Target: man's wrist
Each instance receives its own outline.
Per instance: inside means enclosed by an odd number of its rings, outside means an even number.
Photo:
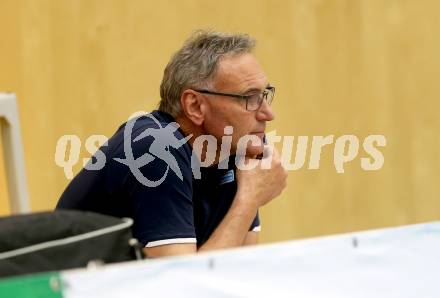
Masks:
[[[249,195],[238,191],[231,206],[231,211],[238,213],[241,216],[249,214],[253,216],[254,216],[257,211],[259,207],[257,203],[256,202],[255,198],[250,198]]]

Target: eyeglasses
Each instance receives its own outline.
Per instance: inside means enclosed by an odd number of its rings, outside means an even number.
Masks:
[[[264,91],[257,93],[249,95],[232,94],[228,93],[217,92],[201,89],[194,89],[194,91],[205,94],[206,94],[231,97],[238,98],[242,100],[246,100],[246,110],[250,111],[254,111],[258,110],[261,106],[264,99],[270,106],[273,100],[275,91],[275,87],[269,85]]]

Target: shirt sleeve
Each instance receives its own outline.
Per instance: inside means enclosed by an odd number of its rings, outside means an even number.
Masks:
[[[260,232],[261,230],[261,225],[259,216],[259,212],[257,211],[256,217],[254,219],[249,230],[249,231]]]

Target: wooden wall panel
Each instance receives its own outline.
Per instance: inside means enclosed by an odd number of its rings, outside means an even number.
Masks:
[[[371,172],[362,171],[359,160],[366,155],[362,150],[354,161],[346,165],[344,174],[336,173],[333,163],[333,145],[323,148],[319,170],[300,169],[289,173],[288,187],[281,197],[262,209],[262,241],[272,241],[412,223],[440,219],[439,184],[440,162],[436,150],[440,144],[437,132],[440,128],[438,115],[440,87],[437,81],[440,74],[440,22],[437,16],[440,6],[438,1],[376,0],[208,1],[195,0],[154,2],[146,1],[77,1],[23,0],[2,2],[2,7],[15,11],[17,16],[14,54],[2,48],[2,56],[17,57],[3,68],[16,73],[14,81],[7,83],[18,92],[30,193],[33,210],[51,209],[68,182],[61,168],[55,166],[54,155],[56,142],[63,134],[77,134],[83,142],[92,134],[110,135],[133,111],[153,109],[159,100],[158,90],[163,70],[169,58],[191,31],[200,28],[248,32],[258,39],[257,55],[277,90],[274,106],[277,116],[269,129],[276,129],[279,135],[305,136],[354,134],[361,140],[371,134],[386,135],[387,145],[382,151],[386,159],[382,170]],[[11,27],[1,26],[0,33],[11,35]],[[7,78],[0,76],[1,85]],[[82,157],[87,155],[83,146]]]
[[[12,0],[2,0],[0,3],[0,92],[15,91],[19,89],[19,76],[20,54],[20,46],[19,25],[20,21],[19,8],[19,2]],[[5,124],[4,122],[0,120],[0,216],[10,214],[10,207],[6,179],[5,166],[3,154],[2,135],[1,126]]]

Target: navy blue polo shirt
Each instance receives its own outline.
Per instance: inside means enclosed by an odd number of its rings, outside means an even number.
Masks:
[[[217,165],[202,167],[200,179],[195,179],[191,166],[192,149],[185,141],[183,132],[176,125],[173,117],[163,112],[155,111],[150,114],[132,120],[122,125],[100,150],[105,156],[105,164],[100,170],[83,168],[71,182],[61,196],[56,208],[85,210],[120,217],[129,217],[134,219],[133,233],[136,238],[147,247],[177,243],[195,243],[199,246],[206,242],[229,210],[237,189],[235,174],[234,156],[230,157],[227,169],[218,169]],[[260,227],[258,212],[249,230],[259,231]],[[97,163],[96,153],[89,163]]]

